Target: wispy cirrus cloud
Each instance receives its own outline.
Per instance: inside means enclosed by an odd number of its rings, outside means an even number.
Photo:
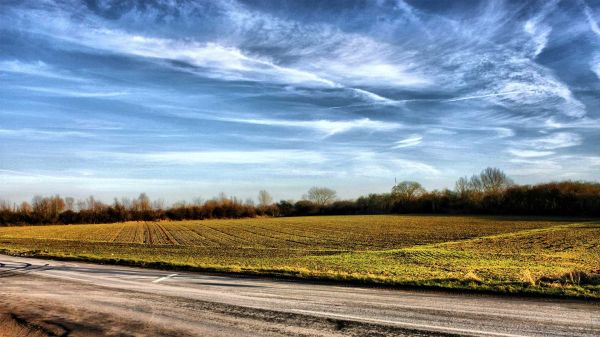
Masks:
[[[548,177],[552,177],[552,180],[569,179],[581,179],[581,177],[586,177],[593,176],[593,172],[600,168],[600,156],[583,156],[561,155],[545,158],[516,158],[510,160],[511,167],[511,171],[514,175],[523,176],[536,176],[535,181],[548,181]]]
[[[41,94],[57,96],[77,97],[86,98],[107,98],[123,96],[128,95],[128,91],[106,91],[96,90],[99,88],[72,88],[74,89],[66,88],[50,88],[46,87],[24,86],[18,86],[17,89],[20,89]]]
[[[421,144],[423,137],[419,135],[412,135],[409,137],[396,142],[393,148],[399,148],[410,147],[415,146]]]
[[[570,147],[581,145],[582,141],[582,137],[576,133],[566,132],[559,132],[540,137],[527,139],[516,142],[522,146],[540,150],[551,150]]]
[[[393,122],[389,122],[377,121],[367,118],[337,121],[331,120],[289,120],[267,119],[243,118],[219,118],[215,120],[239,123],[290,128],[301,128],[313,130],[326,136],[331,136],[337,134],[355,130],[371,132],[376,131],[383,132],[392,131],[401,128],[401,124]]]
[[[132,152],[89,152],[80,154],[85,158],[96,157],[102,157],[115,160],[121,160],[129,162],[133,161],[169,165],[194,165],[203,164],[212,165],[223,164],[244,165],[271,164],[282,165],[293,163],[316,163],[324,160],[323,155],[317,152],[300,150],[250,150],[246,151],[232,150],[226,151],[216,150],[214,151],[167,151],[138,153]]]
[[[3,72],[40,77],[79,82],[85,82],[85,79],[77,76],[72,75],[56,69],[42,61],[32,62],[23,62],[19,60],[5,60],[0,62],[0,77]]]
[[[509,149],[508,152],[514,156],[524,158],[533,158],[549,156],[555,153],[552,151],[545,151],[527,150],[513,149]]]
[[[394,159],[390,161],[396,166],[394,172],[402,175],[406,174],[411,175],[417,174],[418,175],[423,174],[438,175],[441,173],[438,169],[431,165],[421,162],[413,160],[401,159]]]
[[[9,137],[18,138],[25,137],[31,139],[45,139],[62,138],[85,137],[90,137],[93,135],[87,132],[70,130],[47,130],[27,128],[17,129],[8,129],[0,128],[0,137]]]
[[[523,27],[524,31],[531,36],[533,51],[532,56],[535,58],[543,51],[547,44],[549,35],[552,30],[551,26],[543,22],[546,17],[553,11],[555,10],[559,0],[554,0],[552,1],[548,1],[541,9],[538,13],[526,21]]]
[[[582,1],[583,5],[583,9],[585,14],[586,19],[592,32],[597,35],[600,36],[600,27],[591,8],[589,7],[585,1]]]

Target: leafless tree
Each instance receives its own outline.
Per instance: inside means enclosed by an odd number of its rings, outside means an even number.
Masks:
[[[475,175],[474,175],[470,178],[469,183],[469,190],[472,192],[483,192],[483,184],[479,176]]]
[[[152,208],[156,210],[161,210],[165,209],[165,203],[164,199],[160,198],[161,199],[154,200],[152,203]]]
[[[76,210],[75,209],[75,202],[74,198],[70,197],[66,197],[65,200],[65,210],[72,211]]]
[[[87,208],[87,202],[84,200],[78,200],[76,203],[77,212],[78,211],[86,210]]]
[[[85,201],[84,206],[85,204],[84,208],[80,208],[80,210],[83,209],[85,209],[93,211],[99,210],[101,207],[101,202],[97,201],[94,196],[89,196]]]
[[[272,196],[265,190],[260,190],[258,196],[258,202],[259,206],[264,207],[268,206],[272,204],[273,200]]]
[[[468,195],[470,191],[469,181],[467,177],[461,177],[456,181],[455,186],[455,187],[456,194],[457,192],[460,197],[464,197]]]
[[[10,211],[11,209],[11,203],[9,201],[5,200],[0,200],[0,211]]]
[[[150,199],[146,193],[141,193],[138,197],[137,202],[137,206],[138,210],[143,211],[147,211],[151,210],[151,203]]]
[[[489,193],[498,193],[503,191],[514,184],[513,182],[504,172],[497,168],[488,167],[480,173],[480,179],[482,184],[483,190]]]
[[[121,197],[120,204],[122,204],[126,209],[130,209],[132,204],[132,202],[130,198],[126,197]]]
[[[329,188],[323,187],[312,187],[308,192],[306,197],[309,200],[320,206],[331,204],[337,197],[336,191]]]

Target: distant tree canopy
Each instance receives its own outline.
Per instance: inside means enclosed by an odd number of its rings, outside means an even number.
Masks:
[[[324,206],[332,203],[336,199],[337,195],[335,191],[329,188],[323,187],[312,187],[308,192],[305,198],[319,206]]]
[[[392,196],[398,200],[406,201],[410,201],[420,197],[426,192],[420,183],[413,181],[403,181],[395,185],[392,189]]]
[[[251,199],[244,202],[234,197],[228,197],[222,192],[218,197],[205,201],[199,197],[190,203],[178,202],[165,209],[163,200],[152,201],[144,192],[134,199],[117,199],[110,205],[98,201],[93,196],[77,201],[72,198],[62,198],[58,195],[47,197],[35,196],[30,203],[13,204],[0,200],[0,225],[39,224],[60,223],[64,224],[81,223],[105,223],[135,220],[152,221],[166,219],[170,220],[254,217],[258,215],[269,216],[301,216],[308,215],[410,213],[540,215],[547,216],[581,216],[600,217],[600,184],[592,182],[564,181],[532,185],[517,185],[503,172],[496,168],[486,168],[480,174],[457,179],[454,190],[438,190],[428,191],[416,181],[403,181],[393,186],[390,193],[372,194],[353,200],[338,200],[335,190],[324,187],[312,187],[300,202],[284,201],[274,204],[271,195],[263,189],[258,193],[258,206]]]

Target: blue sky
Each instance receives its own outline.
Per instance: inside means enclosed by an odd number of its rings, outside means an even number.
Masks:
[[[321,1],[86,1],[0,1],[0,198],[28,201],[34,194],[55,194],[82,197],[93,194],[106,200],[145,192],[169,201],[214,196],[219,192],[253,198],[259,189],[268,189],[276,199],[299,198],[310,186],[330,186],[343,198],[390,190],[395,178],[417,180],[429,188],[452,187],[457,177],[476,173],[488,166],[498,166],[520,183],[567,179],[600,180],[600,3],[596,1]]]

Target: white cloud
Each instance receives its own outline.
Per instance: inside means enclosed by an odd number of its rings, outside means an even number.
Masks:
[[[76,137],[88,137],[92,134],[85,132],[66,130],[45,130],[26,128],[22,129],[0,129],[0,137],[14,137],[18,138],[39,139],[63,138]]]
[[[600,80],[600,61],[598,61],[594,64],[592,64],[592,70],[597,76]]]
[[[400,148],[416,146],[422,142],[423,137],[419,135],[413,135],[408,138],[395,142],[395,144],[392,148]]]
[[[543,137],[526,139],[514,143],[524,147],[529,147],[533,148],[537,150],[551,150],[576,146],[582,144],[582,137],[575,133],[563,132],[558,132]]]
[[[558,129],[573,128],[580,129],[578,128],[585,129],[600,129],[600,120],[596,119],[592,119],[587,117],[583,117],[573,121],[564,122],[562,121],[558,121],[554,118],[550,118],[543,122],[543,126],[552,129]]]
[[[258,119],[226,118],[218,118],[217,120],[260,125],[302,128],[311,129],[324,135],[329,136],[354,130],[379,131],[391,131],[402,127],[400,123],[391,122],[375,121],[368,118],[341,121],[323,120],[313,120],[309,121],[297,120]]]
[[[597,22],[594,18],[594,14],[592,12],[591,8],[584,3],[584,12],[591,31],[595,33],[596,35],[600,36],[600,27]]]
[[[171,151],[139,153],[109,152],[90,152],[81,154],[83,157],[90,158],[104,157],[117,160],[131,161],[172,165],[220,164],[233,164],[258,165],[256,164],[285,165],[291,163],[302,163],[311,164],[318,163],[324,160],[324,156],[317,152],[298,150],[281,150],[239,151],[218,151]]]
[[[533,44],[533,56],[534,58],[542,52],[546,45],[548,41],[548,37],[551,31],[552,31],[552,27],[542,22],[547,15],[555,9],[558,3],[558,0],[554,0],[552,1],[547,1],[540,11],[534,16],[525,22],[523,28],[526,33],[531,36]]]
[[[531,19],[526,22],[524,26],[524,31],[531,35],[534,43],[534,49],[533,56],[535,57],[541,53],[545,47],[548,41],[548,37],[552,29],[552,28],[546,25],[540,24],[535,19]]]
[[[426,177],[426,175],[438,175],[441,173],[438,169],[431,165],[420,161],[404,158],[397,158],[395,154],[380,153],[369,151],[354,150],[348,164],[341,171],[350,176],[358,176],[384,178],[393,179],[394,176],[408,179],[410,177]]]
[[[474,95],[461,96],[449,99],[443,101],[450,102],[462,101],[467,100],[478,99],[494,97],[502,96],[506,96],[522,94],[530,92],[533,92],[534,90],[520,90],[516,91],[509,91],[505,92],[493,93]]]
[[[278,83],[327,87],[340,87],[339,84],[311,72],[278,65],[267,59],[248,55],[238,48],[233,46],[227,46],[214,42],[198,42],[191,40],[178,40],[129,34],[122,31],[103,28],[98,30],[88,26],[87,29],[59,31],[63,39],[93,48],[114,52],[150,58],[182,61],[201,68],[194,72],[204,76],[228,80],[240,80],[263,81]]]
[[[182,61],[201,68],[196,73],[205,76],[229,80],[241,80],[264,81],[289,84],[328,87],[341,87],[338,83],[330,80],[308,71],[278,65],[267,59],[249,55],[234,46],[228,46],[214,42],[199,42],[192,40],[179,40],[138,35],[118,30],[105,28],[98,28],[91,22],[86,22],[76,25],[58,13],[52,19],[41,21],[36,29],[39,33],[52,35],[67,41],[92,48],[118,53],[157,59]],[[31,19],[37,18],[33,14]]]
[[[571,179],[588,179],[597,180],[597,172],[600,167],[600,157],[596,156],[588,156],[562,155],[548,158],[514,158],[509,161],[512,165],[509,171],[511,175],[516,175],[528,177],[532,177],[537,181],[542,181],[546,182],[550,180]]]
[[[456,126],[459,124],[454,121],[456,125],[448,125],[448,123],[444,124],[445,129],[436,129],[434,128],[432,133],[436,134],[445,135],[450,135],[457,133],[449,130],[455,130],[471,132],[480,132],[484,133],[488,136],[492,132],[491,138],[509,138],[515,136],[515,132],[511,128],[498,126],[491,126],[469,125],[471,121],[466,121],[460,121],[466,126]]]
[[[395,172],[401,175],[404,174],[408,175],[419,174],[427,174],[436,175],[440,174],[440,171],[434,167],[428,164],[416,161],[403,159],[394,159],[390,161],[395,167]]]
[[[354,92],[354,95],[372,102],[376,103],[380,103],[386,105],[395,105],[402,102],[400,102],[386,98],[376,94],[375,93],[360,89],[354,88],[350,89]]]
[[[48,78],[65,80],[79,82],[83,82],[86,81],[82,78],[70,75],[60,71],[52,67],[41,61],[33,62],[24,62],[17,60],[7,60],[3,61],[0,61],[0,73],[5,72],[35,76]]]
[[[554,152],[550,151],[543,151],[527,150],[513,149],[509,149],[508,152],[514,156],[524,158],[532,158],[548,156],[554,154]]]
[[[529,72],[524,73],[513,73],[511,76],[522,79],[516,80],[512,80],[505,82],[500,90],[514,93],[514,95],[505,96],[502,100],[515,104],[531,105],[532,106],[546,104],[556,104],[561,107],[564,114],[573,117],[583,117],[586,113],[584,104],[576,99],[568,87],[557,80],[547,77],[542,77],[539,73]]]
[[[87,88],[75,89],[67,89],[44,87],[23,86],[19,86],[15,88],[17,88],[39,93],[60,96],[74,97],[89,98],[109,98],[123,96],[130,94],[125,91],[92,91]]]
[[[443,128],[434,127],[426,130],[427,133],[438,135],[454,135],[458,132],[454,131],[453,131]]]
[[[101,21],[88,17],[81,21],[74,20],[61,10],[54,11],[50,14],[42,10],[17,13],[25,20],[29,20],[29,30],[99,50],[162,60],[175,60],[188,63],[201,69],[179,68],[203,76],[226,80],[245,80],[303,86],[352,89],[356,86],[363,87],[357,91],[362,97],[374,102],[388,104],[392,101],[368,91],[364,86],[389,87],[401,86],[405,87],[429,85],[433,82],[417,71],[412,59],[414,51],[401,52],[390,45],[361,34],[347,33],[328,24],[306,24],[299,27],[296,22],[283,20],[263,12],[258,12],[233,2],[224,2],[219,5],[223,8],[222,14],[234,25],[233,29],[242,35],[256,29],[260,29],[264,46],[271,44],[287,45],[287,56],[297,56],[296,61],[284,62],[267,55],[247,50],[226,39],[208,42],[191,39],[175,39],[163,37],[146,36],[112,28],[107,28]],[[298,41],[287,32],[300,30],[303,41]],[[70,10],[86,10],[76,6]],[[311,46],[305,43],[310,41],[317,45]],[[139,18],[132,14],[134,20]]]
[[[427,79],[422,75],[415,74],[406,69],[403,69],[401,65],[389,63],[382,63],[370,62],[362,56],[356,61],[352,61],[353,57],[349,55],[344,55],[343,57],[328,61],[322,60],[318,65],[318,71],[326,73],[330,77],[335,79],[339,82],[354,86],[363,85],[381,87],[417,87],[430,85],[431,81]]]

